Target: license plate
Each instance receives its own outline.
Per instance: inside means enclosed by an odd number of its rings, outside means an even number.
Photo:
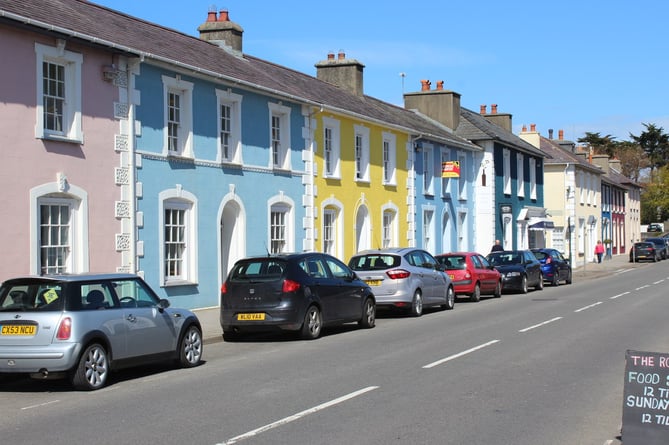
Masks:
[[[3,325],[0,331],[0,335],[5,336],[31,336],[35,335],[37,327],[34,325]]]
[[[237,320],[240,321],[260,321],[265,320],[265,314],[263,313],[242,313],[237,315]]]
[[[452,280],[454,280],[455,277],[454,274],[448,274],[449,278]]]
[[[370,286],[380,286],[381,284],[381,280],[367,280],[364,282]]]

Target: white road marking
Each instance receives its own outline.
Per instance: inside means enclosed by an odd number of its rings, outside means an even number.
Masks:
[[[20,408],[22,409],[20,410],[27,410],[36,408],[49,405],[51,404],[58,403],[61,401],[59,400],[55,400],[51,401],[35,405],[28,406]]]
[[[602,302],[601,301],[581,308],[574,311],[576,313],[589,309],[598,305],[602,304]]]
[[[652,284],[656,285],[659,284],[665,281],[663,278],[662,280],[656,281]]]
[[[501,340],[493,340],[488,342],[459,353],[450,356],[440,360],[434,362],[427,365],[423,366],[424,369],[429,369],[433,367],[437,366],[452,360],[463,356],[478,350],[494,344],[499,342]]]
[[[277,427],[297,420],[301,418],[346,401],[368,392],[380,388],[377,386],[370,386],[322,404],[285,418],[232,438],[218,445],[230,445],[242,440],[250,438],[269,430]]]
[[[620,297],[631,293],[629,291],[625,291],[627,292],[624,292],[620,294],[618,294],[614,296],[610,297],[611,300],[616,299]]]
[[[645,288],[650,287],[650,285],[643,285],[645,286],[638,287],[634,290],[641,290]]]
[[[548,324],[554,322],[563,318],[564,317],[556,317],[554,318],[546,321],[520,330],[517,332],[523,333],[527,332],[531,330]]]

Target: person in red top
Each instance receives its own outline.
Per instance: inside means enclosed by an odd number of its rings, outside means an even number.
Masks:
[[[604,245],[603,245],[602,241],[598,241],[594,252],[596,254],[598,263],[602,263],[602,257],[605,251]]]

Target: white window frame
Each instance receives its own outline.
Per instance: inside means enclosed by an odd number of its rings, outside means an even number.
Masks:
[[[524,163],[524,157],[522,153],[516,153],[517,175],[517,196],[521,197],[525,197],[525,186]]]
[[[511,195],[511,161],[510,150],[505,148],[503,151],[503,193],[506,195]]]
[[[450,185],[452,182],[450,177],[443,177],[443,164],[450,161],[450,150],[446,148],[442,148],[440,157],[441,161],[440,168],[441,190],[441,197],[450,197]]]
[[[530,182],[530,199],[535,200],[537,199],[537,177],[536,175],[537,171],[536,164],[537,160],[531,156],[529,159],[529,166],[530,172],[529,170]]]
[[[391,203],[383,205],[381,210],[382,232],[382,248],[399,246],[399,229],[398,225],[399,217],[399,211],[398,207]]]
[[[382,181],[384,185],[396,185],[396,150],[397,152],[396,143],[396,137],[394,134],[387,132],[383,132],[382,137],[383,169],[383,176]]]
[[[70,207],[70,245],[72,246],[68,260],[68,273],[80,273],[89,271],[88,210],[88,195],[86,191],[72,184],[67,184],[67,189],[63,189],[63,183],[54,182],[41,185],[30,190],[30,274],[39,275],[42,268],[41,259],[41,250],[40,216],[41,204],[57,203],[67,203]]]
[[[341,144],[340,121],[327,117],[323,117],[323,124],[324,128],[323,133],[323,175],[327,178],[341,178],[340,162]],[[326,135],[329,130],[330,140],[327,141]]]
[[[295,230],[294,213],[294,202],[289,198],[281,193],[279,195],[270,199],[267,206],[267,225],[268,229],[267,236],[267,245],[271,253],[280,253],[274,251],[272,242],[274,241],[273,236],[273,213],[278,212],[284,213],[283,228],[283,246],[280,252],[291,252],[295,250],[295,241],[294,234]]]
[[[458,180],[458,200],[467,200],[467,179],[468,181],[466,156],[461,153],[458,157],[459,166],[460,170],[460,174]]]
[[[433,147],[423,144],[422,151],[423,149],[423,167],[422,171],[423,177],[423,195],[434,196],[434,174],[435,170],[434,163],[434,154]]]
[[[163,191],[159,193],[159,212],[158,225],[160,233],[159,253],[160,257],[160,281],[163,286],[188,285],[198,284],[198,259],[197,255],[198,247],[198,238],[197,229],[198,225],[197,206],[198,204],[195,195],[178,187],[178,188]],[[166,241],[165,236],[165,211],[169,209],[185,210],[185,231],[184,240],[186,245],[183,254],[183,261],[181,276],[172,277],[167,275],[165,269],[166,256],[165,245]]]
[[[241,103],[244,96],[235,94],[228,90],[227,91],[216,89],[217,103],[217,131],[218,139],[217,162],[242,164],[241,135]],[[221,139],[223,131],[223,125],[222,107],[227,106],[230,112],[229,121],[228,150],[228,156],[225,156],[225,148]]]
[[[343,230],[343,212],[344,207],[341,202],[333,198],[328,198],[322,203],[321,212],[323,216],[323,222],[321,228],[323,236],[322,235],[321,241],[322,251],[339,258],[343,257],[343,241],[344,237]],[[331,238],[331,246],[326,249],[326,230],[325,226],[326,222],[326,214],[331,215],[334,219],[332,225],[330,234]]]
[[[59,45],[55,47],[35,43],[36,61],[36,114],[35,137],[41,139],[51,139],[81,144],[85,141],[82,129],[82,72],[83,55],[65,50],[65,42],[59,39]],[[64,71],[63,87],[64,91],[61,126],[61,130],[47,129],[44,117],[45,112],[44,103],[44,77],[43,66],[45,62],[62,66]]]
[[[193,143],[193,119],[192,100],[194,83],[182,80],[180,76],[172,77],[162,75],[164,108],[163,151],[164,156],[174,156],[190,158],[194,158]],[[180,98],[179,109],[180,113],[177,138],[177,147],[173,150],[169,149],[169,94],[177,94]]]
[[[353,143],[354,149],[354,181],[359,182],[370,182],[370,129],[360,125],[354,125],[354,139]]]
[[[269,167],[273,169],[290,170],[291,160],[291,156],[290,143],[291,139],[290,130],[290,121],[291,111],[290,107],[275,103],[268,103],[269,113],[269,120],[268,124],[269,138]],[[276,147],[278,160],[274,160],[275,143],[274,126],[274,118],[278,118],[279,123],[277,128],[279,133],[277,141],[279,147]]]
[[[434,253],[436,248],[436,242],[435,235],[436,237],[435,224],[435,210],[434,206],[424,206],[422,210],[422,216],[423,234],[422,239],[423,249],[431,253]]]

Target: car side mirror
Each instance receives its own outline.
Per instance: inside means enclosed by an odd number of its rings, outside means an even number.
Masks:
[[[162,312],[162,311],[170,306],[170,304],[169,300],[165,299],[160,299],[157,306],[160,311]]]

